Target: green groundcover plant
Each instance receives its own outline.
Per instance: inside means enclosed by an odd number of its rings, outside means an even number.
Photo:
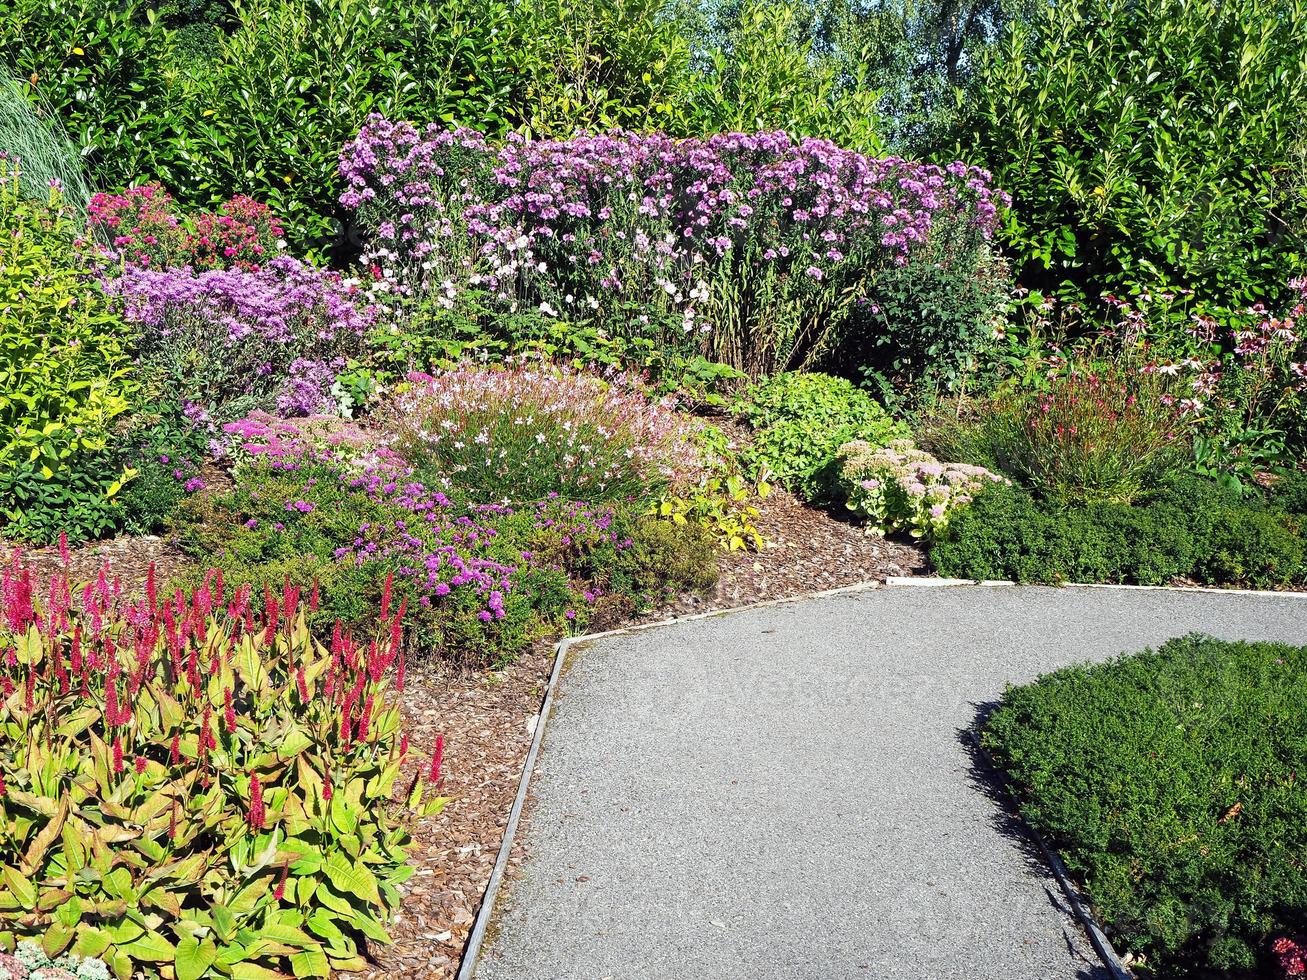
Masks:
[[[1116,943],[1141,957],[1143,974],[1162,978],[1205,976],[1278,976],[1272,960],[1307,923],[1307,791],[1302,782],[1307,766],[1307,648],[1268,643],[1231,643],[1196,635],[1099,665],[1071,667],[1007,692],[984,726],[983,741],[1007,773],[1025,818],[1056,845]]]
[[[1267,499],[1243,499],[1237,492],[1202,477],[1172,476],[1133,505],[1104,502],[1066,509],[1037,499],[1018,486],[998,484],[985,488],[971,505],[956,515],[931,550],[931,561],[941,575],[973,579],[1001,579],[1025,582],[1110,582],[1155,585],[1186,578],[1207,583],[1272,588],[1307,582],[1306,514],[1285,509],[1302,506],[1290,488]]]
[[[909,435],[907,427],[891,418],[874,399],[845,379],[823,374],[794,372],[775,375],[758,381],[741,394],[736,409],[754,431],[753,444],[741,453],[745,464],[773,475],[776,480],[808,500],[828,498],[840,446],[858,439],[877,448]]]
[[[404,604],[384,600],[364,633],[335,630],[328,644],[315,638],[305,623],[319,596],[290,586],[255,596],[248,585],[233,589],[215,572],[192,592],[159,595],[151,572],[143,598],[130,602],[104,572],[76,593],[65,572],[53,576],[46,591],[16,555],[0,580],[4,617],[0,641],[0,949],[30,938],[50,957],[68,953],[105,959],[119,980],[142,974],[188,980],[214,976],[260,980],[292,972],[301,978],[360,968],[362,940],[388,941],[383,922],[399,902],[399,887],[408,876],[406,815],[437,812],[445,801],[425,794],[439,778],[441,743],[429,761],[411,755],[396,700],[405,683]]]

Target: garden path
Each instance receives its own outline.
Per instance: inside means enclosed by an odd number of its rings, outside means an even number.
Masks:
[[[1107,977],[1043,863],[1017,830],[961,734],[1004,688],[1063,665],[1135,650],[1196,630],[1224,637],[1307,642],[1307,597],[1071,588],[894,586],[753,609],[574,644],[535,772],[524,872],[502,897],[476,976],[483,980],[873,978],[1022,980]]]

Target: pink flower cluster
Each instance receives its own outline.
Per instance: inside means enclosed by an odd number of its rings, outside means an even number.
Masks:
[[[466,488],[489,499],[535,500],[554,492],[587,500],[643,494],[652,485],[677,484],[696,479],[703,465],[691,438],[694,425],[674,410],[670,400],[652,398],[634,377],[615,374],[605,380],[564,367],[538,363],[522,363],[501,368],[464,363],[438,375],[410,374],[411,387],[397,397],[386,421],[399,453],[415,464],[429,463]]]
[[[127,264],[153,268],[182,265],[203,270],[233,268],[256,272],[284,246],[284,228],[268,206],[241,194],[220,205],[218,211],[186,215],[177,210],[174,200],[159,184],[147,184],[115,193],[96,193],[87,209],[90,227],[110,240],[113,254]]]
[[[949,241],[965,249],[991,236],[1007,196],[991,187],[989,173],[958,161],[942,167],[863,155],[819,139],[795,139],[782,131],[688,139],[620,132],[544,141],[513,140],[498,150],[473,130],[416,127],[373,115],[341,154],[340,168],[348,186],[341,203],[358,211],[372,238],[365,258],[385,287],[451,304],[465,287],[485,291],[507,304],[538,305],[543,313],[579,317],[628,309],[633,302],[668,314],[690,338],[730,319],[731,292],[744,268],[771,273],[795,291],[865,289],[867,268],[884,263],[905,264],[918,248]]]

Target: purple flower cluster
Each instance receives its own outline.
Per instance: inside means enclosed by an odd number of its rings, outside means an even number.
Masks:
[[[993,234],[1006,195],[993,189],[988,172],[956,161],[944,167],[856,153],[820,139],[796,139],[783,132],[718,135],[695,140],[620,132],[544,141],[513,140],[496,150],[479,133],[431,126],[424,130],[373,115],[341,154],[340,168],[348,186],[341,203],[356,210],[373,235],[366,258],[383,288],[452,305],[464,288],[474,288],[512,307],[534,305],[547,315],[582,317],[646,310],[634,319],[673,323],[691,345],[733,320],[741,276],[777,283],[794,296],[865,290],[869,271],[882,264],[905,264],[919,249],[974,250]]]
[[[330,387],[343,358],[361,350],[364,335],[375,321],[375,311],[356,286],[337,275],[282,256],[258,271],[223,269],[197,272],[187,267],[156,269],[128,266],[120,276],[105,280],[106,291],[117,298],[126,318],[138,326],[138,352],[143,366],[159,375],[167,392],[180,400],[207,406],[218,423],[253,408],[275,408],[284,414],[306,414],[331,408]]]

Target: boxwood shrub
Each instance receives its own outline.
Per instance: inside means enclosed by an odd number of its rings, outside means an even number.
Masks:
[[[1162,978],[1204,976],[1274,976],[1269,946],[1277,936],[1300,933],[1307,922],[1307,715],[1307,648],[1267,643],[1229,643],[1194,634],[1145,652],[1098,665],[1068,668],[1006,693],[985,724],[983,741],[1007,773],[1025,818],[1058,848],[1117,945],[1143,957],[1144,975]]]
[[[1207,479],[1173,476],[1135,504],[1097,503],[1069,510],[1038,500],[1020,487],[1005,485],[988,486],[970,507],[960,512],[931,551],[931,560],[942,576],[977,579],[1010,579],[1026,583],[1109,582],[1155,585],[1182,578],[1210,583],[1269,588],[1298,584],[1307,579],[1307,549],[1303,538],[1304,514],[1286,511],[1278,500],[1247,500]]]

